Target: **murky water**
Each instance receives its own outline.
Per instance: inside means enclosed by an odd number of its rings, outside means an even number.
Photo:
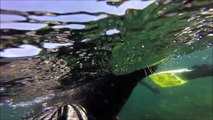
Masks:
[[[107,76],[121,76],[119,78],[150,66],[158,66],[156,73],[173,70],[186,69],[194,71],[192,75],[190,73],[190,79],[186,77],[187,83],[176,86],[168,87],[161,87],[151,80],[147,73],[145,80],[137,85],[120,112],[118,117],[122,120],[210,120],[213,118],[212,113],[213,106],[212,101],[212,74],[208,73],[212,70],[213,58],[212,54],[213,22],[212,23],[213,16],[212,1],[206,0],[183,1],[179,0],[172,2],[168,0],[152,1],[135,1],[117,2],[95,1],[63,1],[59,2],[53,1],[13,1],[1,0],[1,43],[0,48],[1,62],[0,66],[1,74],[0,88],[1,96],[1,120],[7,120],[20,119],[25,116],[33,116],[62,105],[73,103],[83,103],[88,98],[77,94],[88,94],[89,97],[98,94],[99,87],[93,86]],[[124,92],[128,88],[122,88]]]
[[[138,120],[142,119],[147,120],[180,120],[184,119],[189,120],[212,120],[212,108],[213,110],[212,103],[212,77],[207,77],[205,78],[198,78],[186,84],[176,87],[165,88],[157,87],[160,91],[160,94],[158,95],[153,94],[152,92],[142,85],[140,84],[135,88],[130,98],[124,107],[121,113],[121,119],[128,120],[135,119],[133,120]],[[190,67],[194,65],[201,64],[212,64],[212,48],[197,52],[171,60],[159,66],[158,71],[170,70],[175,69],[186,67]],[[148,77],[145,81],[152,82]],[[149,83],[152,84],[154,83]]]

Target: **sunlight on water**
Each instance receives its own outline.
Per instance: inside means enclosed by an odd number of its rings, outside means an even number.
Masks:
[[[113,117],[118,114],[121,120],[209,120],[213,119],[212,112],[212,73],[208,74],[212,71],[213,52],[212,43],[213,16],[212,1],[205,0],[203,1],[196,0],[192,1],[188,0],[184,1],[178,0],[174,2],[170,0],[144,1],[95,1],[40,1],[36,0],[30,1],[15,1],[1,0],[2,6],[0,16],[1,21],[0,58],[0,95],[1,99],[0,108],[1,120],[13,120],[32,117],[37,119],[45,115],[52,110],[56,111],[59,107],[69,104],[78,104],[83,106],[88,112],[89,119],[108,119]],[[159,79],[159,84],[155,84],[155,82],[149,74],[158,75],[163,78],[161,74],[166,71],[172,72],[166,77],[173,76],[174,80],[179,79],[179,81],[184,78],[185,82],[176,86],[159,87],[164,83]],[[187,69],[190,74],[183,72],[180,74],[173,72],[182,69]],[[137,85],[132,93],[127,88],[133,84]],[[145,80],[141,81],[137,84],[138,80],[142,74],[144,74]],[[126,87],[119,88],[117,85],[119,80],[124,80],[119,82]],[[120,98],[120,96],[128,96],[128,92],[132,95],[128,98]],[[129,80],[126,86],[123,84],[127,79]],[[139,71],[144,73],[135,74]],[[56,113],[53,112],[45,117]],[[93,110],[96,106],[97,110]]]

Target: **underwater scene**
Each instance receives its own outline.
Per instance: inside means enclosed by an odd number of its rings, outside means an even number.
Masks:
[[[65,0],[61,1],[49,0],[19,0],[15,1],[9,0],[0,0],[0,59],[0,120],[212,120],[213,118],[213,48],[213,0]]]

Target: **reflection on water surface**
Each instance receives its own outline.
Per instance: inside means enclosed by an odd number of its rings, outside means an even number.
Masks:
[[[192,1],[166,1],[162,0],[151,3],[154,1],[132,1],[120,2],[92,1],[88,2],[78,1],[63,1],[59,2],[51,1],[18,1],[3,1],[1,11],[1,43],[0,48],[1,62],[0,66],[1,74],[0,88],[1,96],[1,119],[18,119],[26,115],[32,116],[61,106],[62,105],[73,103],[77,104],[82,103],[89,98],[98,98],[96,95],[102,96],[99,89],[106,87],[101,81],[106,78],[118,78],[142,70],[147,67],[158,65],[156,72],[170,70],[185,68],[191,69],[193,66],[212,65],[213,9],[211,7],[211,1],[206,0],[200,1],[196,0]],[[184,119],[189,120],[193,119],[208,120],[212,119],[212,74],[211,76],[198,78],[178,87],[162,88],[153,83],[148,77],[144,80],[146,84],[142,83],[137,85],[119,115],[121,120],[157,120]],[[150,93],[154,90],[160,91],[158,95]],[[107,98],[103,106],[109,102],[109,106],[111,105]],[[120,91],[126,91],[127,88],[123,87]],[[112,103],[119,99],[115,97]],[[134,77],[129,82],[134,82]],[[104,96],[111,96],[107,94],[102,95]],[[21,3],[24,7],[19,7]],[[114,84],[109,85],[113,88]]]

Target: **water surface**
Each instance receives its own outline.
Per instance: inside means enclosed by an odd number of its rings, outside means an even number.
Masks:
[[[195,0],[191,3],[183,2],[178,0],[175,2],[161,0],[152,4],[151,3],[155,1],[130,1],[118,3],[112,3],[104,1],[63,1],[59,2],[51,1],[3,1],[1,3],[1,53],[1,82],[0,86],[1,98],[1,119],[19,119],[28,113],[32,112],[37,108],[48,109],[52,108],[47,103],[66,103],[67,101],[62,99],[57,101],[52,98],[68,98],[67,91],[78,86],[94,80],[109,73],[117,75],[124,75],[144,68],[148,66],[159,65],[156,72],[168,70],[172,70],[184,68],[191,68],[197,65],[212,65],[212,50],[213,22],[212,24],[213,10],[211,7],[212,2],[207,0],[201,1]],[[146,81],[157,88],[161,93],[157,96],[151,92],[141,84],[138,84],[119,115],[121,120],[192,120],[196,119],[201,120],[212,120],[212,76],[203,78],[199,78],[181,86],[168,88],[162,88],[156,85],[147,77]],[[64,91],[59,88],[66,85],[68,82],[70,89]]]

